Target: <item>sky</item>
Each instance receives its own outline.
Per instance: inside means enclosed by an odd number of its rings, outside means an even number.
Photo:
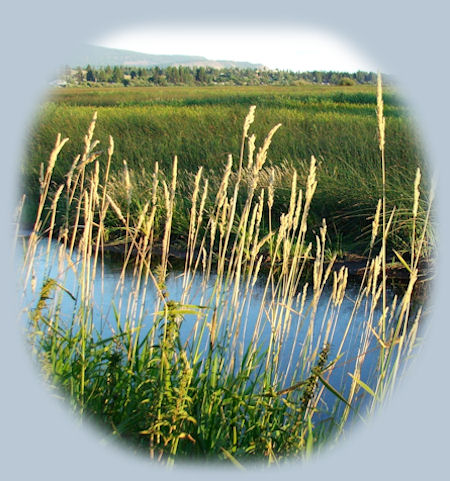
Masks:
[[[182,55],[191,55],[202,56],[212,60],[224,60],[245,61],[262,64],[271,69],[300,71],[323,70],[354,72],[358,70],[369,71],[379,71],[378,66],[354,45],[346,39],[333,33],[315,28],[289,29],[278,30],[271,28],[234,28],[216,26],[212,27],[160,26],[133,26],[132,28],[111,32],[89,42],[96,45],[153,54]]]

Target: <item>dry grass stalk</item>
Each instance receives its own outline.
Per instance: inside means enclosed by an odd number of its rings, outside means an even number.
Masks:
[[[387,236],[386,219],[386,176],[385,153],[385,118],[383,112],[384,107],[382,93],[382,83],[381,74],[378,72],[377,83],[377,119],[379,139],[379,148],[381,155],[382,192],[382,248],[381,248],[383,284],[383,312],[385,312],[387,300],[386,295],[386,240]],[[382,326],[382,336],[385,337],[386,333],[385,319],[383,319]]]

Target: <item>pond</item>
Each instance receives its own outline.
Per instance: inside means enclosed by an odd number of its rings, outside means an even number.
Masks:
[[[212,272],[207,279],[199,271],[187,279],[183,270],[175,269],[168,272],[165,288],[169,299],[188,307],[180,323],[180,338],[186,350],[191,353],[197,352],[200,359],[211,341],[210,330],[213,317],[219,327],[215,338],[227,346],[230,365],[238,366],[248,351],[258,346],[263,352],[270,347],[272,359],[276,356],[278,386],[284,389],[307,377],[314,362],[298,363],[300,359],[316,358],[319,350],[327,342],[330,346],[329,361],[338,358],[327,380],[342,396],[347,397],[352,383],[351,373],[359,369],[361,380],[374,389],[380,344],[372,333],[382,315],[380,305],[371,305],[370,296],[361,296],[359,284],[348,284],[341,305],[334,304],[331,284],[325,284],[319,300],[301,284],[298,291],[290,298],[278,298],[276,290],[268,286],[267,279],[262,275],[255,279],[234,279],[224,288],[224,281],[217,278],[217,274]],[[22,305],[32,310],[38,304],[45,279],[52,278],[65,289],[57,289],[47,304],[48,313],[57,312],[61,323],[71,326],[76,313],[83,305],[81,274],[90,277],[88,297],[94,301],[88,305],[93,327],[101,337],[110,337],[127,323],[142,319],[142,332],[151,330],[162,310],[161,291],[151,274],[146,280],[134,274],[132,266],[123,272],[121,265],[110,260],[91,262],[89,266],[83,265],[77,249],[70,256],[62,245],[42,238],[28,270],[23,269],[23,249],[18,248],[16,254],[18,266],[22,273],[25,290],[21,287]],[[342,410],[346,406],[331,392],[326,389],[320,399],[318,418],[325,419],[333,409]],[[361,389],[361,403],[370,396]],[[388,290],[388,301],[392,302],[394,294]],[[263,356],[261,366],[266,362]]]

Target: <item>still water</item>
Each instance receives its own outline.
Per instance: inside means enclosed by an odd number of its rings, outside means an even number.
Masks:
[[[311,308],[312,294],[307,295],[302,301],[301,291],[290,301],[288,309],[279,303],[275,306],[271,295],[265,294],[266,279],[261,275],[247,290],[245,281],[234,294],[237,299],[239,316],[235,316],[236,309],[231,309],[234,287],[234,282],[222,292],[218,302],[214,294],[216,274],[212,274],[206,283],[198,273],[191,280],[191,285],[187,296],[183,284],[185,277],[183,271],[170,270],[166,282],[166,288],[172,300],[206,308],[201,310],[202,315],[186,314],[180,326],[180,337],[187,350],[192,349],[203,324],[211,321],[214,302],[223,314],[221,335],[225,335],[233,329],[238,329],[237,342],[233,348],[238,359],[254,341],[255,327],[259,325],[259,342],[263,349],[268,346],[271,332],[274,328],[269,319],[269,314],[281,309],[286,327],[282,329],[284,338],[279,357],[281,387],[286,388],[306,376],[295,369],[296,362],[303,354],[322,344],[327,335],[331,346],[329,357],[330,361],[341,355],[328,380],[343,396],[347,396],[352,382],[349,373],[353,372],[357,358],[365,358],[361,368],[361,380],[373,386],[372,375],[377,365],[379,354],[379,345],[367,328],[368,305],[363,303],[355,310],[355,301],[358,296],[359,285],[347,285],[346,295],[339,309],[334,308],[330,302],[331,287],[326,285],[314,314]],[[156,284],[150,277],[146,285],[137,285],[131,268],[124,272],[119,264],[107,260],[88,265],[91,277],[95,268],[96,274],[91,284],[90,296],[94,303],[89,306],[93,324],[99,336],[108,337],[117,332],[117,323],[124,325],[133,313],[134,318],[143,319],[143,334],[151,328],[156,317],[155,312],[162,309]],[[36,251],[31,270],[23,269],[23,250],[18,249],[16,254],[18,266],[24,280],[19,288],[23,306],[32,310],[38,303],[42,286],[47,278],[55,279],[64,289],[56,289],[52,299],[48,299],[48,309],[55,309],[63,324],[70,325],[81,305],[80,279],[81,263],[76,250],[70,258],[58,243],[42,240]],[[328,412],[338,399],[327,390],[322,397],[323,413]],[[372,323],[375,327],[382,313],[378,306],[374,311]],[[205,327],[201,346],[207,346],[209,340],[208,331]],[[22,289],[28,274],[28,280],[26,289]]]

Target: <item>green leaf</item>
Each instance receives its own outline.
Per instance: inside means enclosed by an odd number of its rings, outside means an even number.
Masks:
[[[366,384],[358,378],[357,378],[350,373],[348,373],[351,378],[361,387],[373,397],[376,397],[376,395],[374,391]]]
[[[401,254],[394,249],[393,250],[393,251],[398,258],[402,264],[408,271],[411,275],[412,272],[410,267],[405,260],[401,255]]]
[[[66,293],[75,301],[76,301],[76,297],[67,289],[63,286],[55,281],[55,285],[65,292]]]
[[[94,347],[103,346],[101,345],[107,344],[111,342],[119,339],[125,336],[128,333],[120,333],[122,334],[117,334],[111,337],[104,339],[101,340],[94,343]]]
[[[174,314],[178,316],[182,316],[192,314],[198,314],[198,310],[192,309],[187,309],[181,308],[173,311],[172,310],[172,314]]]
[[[308,420],[308,434],[306,442],[306,455],[309,457],[312,453],[314,444],[313,429],[311,418],[309,415]]]
[[[351,404],[334,388],[321,376],[323,375],[319,375],[318,377],[319,379],[330,392],[331,392],[343,402],[351,408],[352,408]]]
[[[344,355],[344,353],[341,353],[340,355],[336,357],[333,361],[330,362],[324,367],[322,372],[324,372],[326,371],[335,365]]]
[[[237,467],[242,470],[245,470],[244,466],[240,463],[237,460],[230,452],[225,449],[226,448],[221,447],[221,449],[226,457]]]
[[[186,304],[182,304],[181,306],[186,308],[197,309],[211,309],[207,306],[196,305]]]

